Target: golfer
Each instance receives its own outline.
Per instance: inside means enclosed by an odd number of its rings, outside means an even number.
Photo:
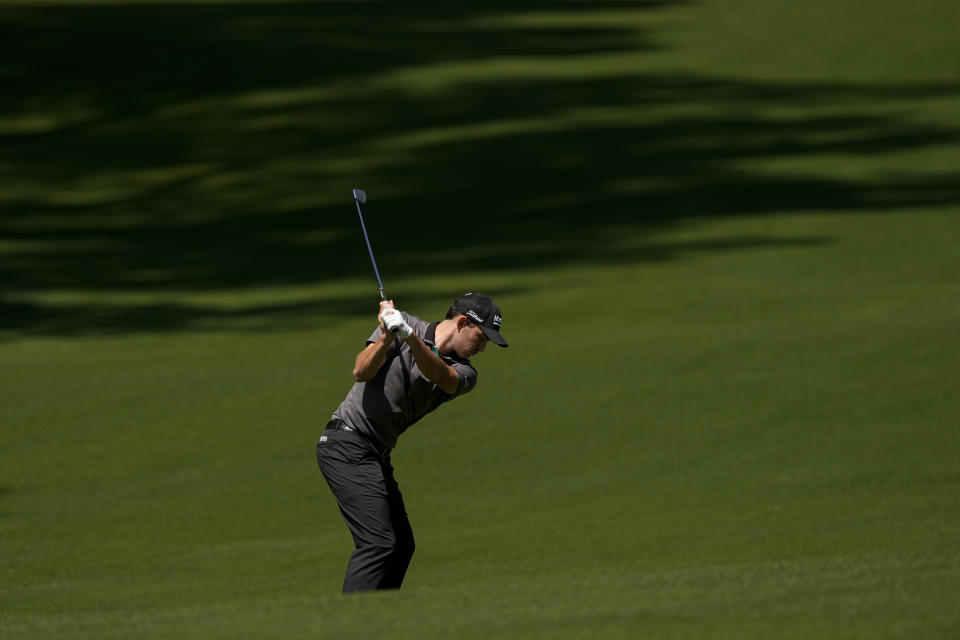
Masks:
[[[501,310],[491,298],[478,292],[458,296],[442,321],[429,323],[395,309],[392,301],[380,302],[379,325],[356,358],[353,374],[356,382],[331,418],[317,445],[317,461],[356,543],[343,582],[343,592],[400,588],[414,551],[414,537],[390,461],[390,454],[402,432],[439,406],[475,388],[478,375],[469,358],[484,350],[488,340],[504,348],[508,344],[500,334]]]

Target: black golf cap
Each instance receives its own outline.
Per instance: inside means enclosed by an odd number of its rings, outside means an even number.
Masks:
[[[500,333],[502,314],[500,307],[488,296],[481,293],[467,293],[458,297],[454,302],[454,307],[483,330],[490,341],[502,347],[507,347],[508,344]]]

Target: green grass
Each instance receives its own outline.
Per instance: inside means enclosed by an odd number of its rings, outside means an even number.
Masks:
[[[701,3],[433,3],[0,4],[0,73],[10,97],[0,105],[0,612],[0,636],[6,638],[300,638],[387,635],[393,638],[947,638],[960,625],[960,461],[960,251],[960,54],[955,3],[821,2],[780,5],[715,0]],[[377,294],[348,191],[355,185],[371,194],[364,211],[387,289],[406,310],[433,319],[465,288],[493,293],[503,307],[509,348],[479,355],[480,386],[404,434],[393,458],[419,545],[403,591],[343,598],[338,592],[352,543],[314,461],[313,442],[348,388],[353,357],[371,328]]]

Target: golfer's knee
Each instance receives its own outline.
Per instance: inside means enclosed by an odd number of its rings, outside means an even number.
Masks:
[[[387,549],[387,555],[394,560],[409,560],[413,556],[415,549],[415,543],[412,537],[406,538],[400,538],[394,539]]]
[[[415,548],[414,538],[395,538],[389,541],[385,541],[361,547],[358,551],[365,555],[386,561],[404,558],[409,559],[413,555]]]

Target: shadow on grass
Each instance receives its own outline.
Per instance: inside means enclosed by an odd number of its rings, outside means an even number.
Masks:
[[[532,2],[519,9],[508,3],[427,4],[383,3],[92,6],[0,9],[0,49],[6,97],[0,109],[0,208],[0,331],[16,336],[178,330],[204,323],[225,327],[286,326],[319,316],[368,314],[373,289],[313,302],[251,302],[228,308],[172,300],[179,294],[318,285],[371,273],[349,189],[363,185],[372,199],[364,210],[381,271],[395,279],[425,273],[499,269],[507,272],[575,263],[625,263],[679,259],[692,253],[815,246],[829,239],[752,236],[680,244],[663,239],[660,232],[707,217],[775,214],[800,211],[869,211],[960,203],[960,184],[921,167],[889,179],[756,170],[759,163],[786,159],[814,165],[821,156],[865,157],[957,142],[960,132],[876,109],[877,103],[960,95],[960,84],[885,86],[769,83],[642,71],[641,59],[664,45],[646,16],[687,3],[563,3]],[[119,302],[108,296],[129,292],[165,295],[164,302]]]

